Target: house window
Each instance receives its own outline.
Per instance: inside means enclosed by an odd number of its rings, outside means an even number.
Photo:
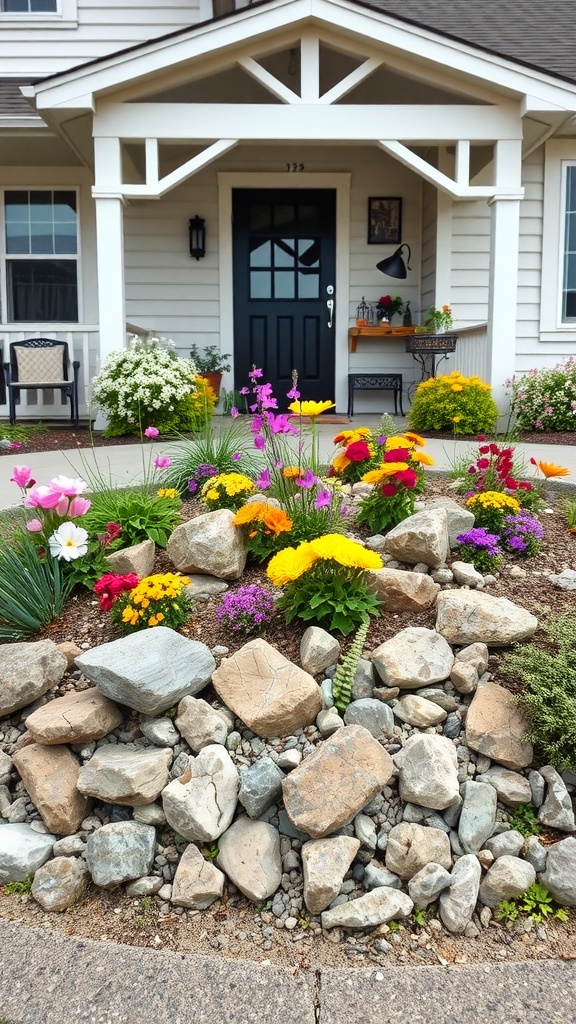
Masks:
[[[566,174],[565,187],[565,208],[563,255],[562,317],[562,322],[569,322],[576,321],[576,165],[566,164],[565,169]]]
[[[8,322],[78,322],[78,243],[77,196],[74,190],[7,190],[4,195],[7,309]]]
[[[57,13],[57,0],[1,0],[1,10],[5,13]]]

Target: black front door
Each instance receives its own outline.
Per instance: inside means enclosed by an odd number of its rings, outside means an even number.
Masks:
[[[280,408],[285,408],[293,369],[298,370],[301,399],[334,400],[335,374],[334,316],[335,278],[335,190],[253,190],[237,189],[233,194],[234,351],[235,367],[235,385],[238,390],[247,384],[248,371],[255,365],[264,371],[263,380],[271,383]]]

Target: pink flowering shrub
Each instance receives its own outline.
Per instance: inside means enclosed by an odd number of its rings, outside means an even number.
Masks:
[[[519,429],[529,431],[576,431],[576,358],[572,356],[565,361],[551,368],[533,369],[521,376],[515,376],[506,382],[511,394],[511,414],[514,418]]]

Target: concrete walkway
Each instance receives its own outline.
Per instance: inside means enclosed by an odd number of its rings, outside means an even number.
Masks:
[[[175,443],[145,444],[144,453],[140,444],[111,446],[25,454],[25,449],[0,458],[0,509],[5,509],[20,503],[20,491],[10,480],[14,465],[29,465],[38,483],[45,483],[58,474],[86,476],[86,466],[91,474],[100,473],[105,481],[111,481],[118,487],[137,483],[142,479],[145,465],[149,468],[152,456],[162,453],[169,455]],[[528,479],[535,472],[529,461],[530,457],[567,467],[570,471],[570,477],[559,479],[560,483],[576,485],[576,446],[516,444],[516,451],[526,459]],[[453,463],[477,447],[473,442],[429,439],[426,444],[426,450],[435,460],[434,470],[448,471]],[[364,416],[342,426],[331,423],[321,424],[319,428],[320,458],[328,463],[334,455],[333,437],[341,430],[349,429],[355,425],[377,427],[380,417]],[[215,430],[223,426],[216,419]],[[405,427],[405,421],[397,420],[400,427]]]
[[[472,966],[401,967],[361,969],[323,969],[296,973],[270,964],[153,950],[62,936],[46,929],[32,930],[0,921],[0,1018],[12,1024],[144,1024],[359,1024],[569,1024],[576,1020],[576,963],[549,960],[506,964],[482,963]]]

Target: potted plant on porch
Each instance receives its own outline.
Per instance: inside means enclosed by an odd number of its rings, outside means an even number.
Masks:
[[[221,382],[223,373],[231,371],[231,365],[227,360],[231,359],[231,354],[222,354],[215,345],[210,345],[200,350],[196,344],[192,344],[190,352],[190,357],[196,367],[196,372],[208,381],[217,398],[219,398]]]

